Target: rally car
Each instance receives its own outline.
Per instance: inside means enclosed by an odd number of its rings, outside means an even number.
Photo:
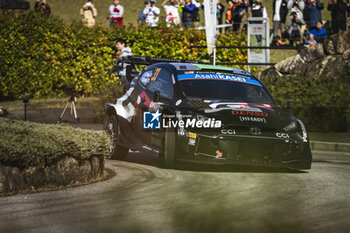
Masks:
[[[110,134],[113,143],[111,147],[111,159],[125,160],[129,150],[152,152],[163,158],[167,167],[173,167],[176,161],[216,164],[233,164],[284,167],[300,169],[310,169],[312,158],[307,131],[302,121],[289,114],[287,109],[280,106],[261,82],[252,74],[244,70],[185,61],[129,56],[118,60],[111,71],[121,75],[121,79],[125,87],[125,94],[114,102],[106,104],[105,131]],[[149,65],[139,73],[136,68],[136,64]]]

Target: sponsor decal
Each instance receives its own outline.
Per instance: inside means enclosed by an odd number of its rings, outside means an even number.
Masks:
[[[242,111],[233,110],[232,113],[232,115],[237,115],[252,116],[257,116],[268,117],[269,114],[265,112],[256,112],[241,110]]]
[[[279,138],[285,138],[283,139],[289,138],[289,135],[286,133],[276,133],[276,136]]]
[[[233,129],[222,129],[221,132],[223,134],[231,135],[235,135],[236,133],[237,132]]]
[[[155,81],[156,80],[161,69],[162,68],[157,68],[152,78],[151,77],[151,81]]]
[[[177,101],[175,104],[177,106],[181,104],[182,102],[182,100],[180,99],[178,100]]]
[[[216,152],[216,157],[218,158],[222,158],[223,154],[223,153],[218,150]]]
[[[192,146],[195,146],[196,140],[192,138],[189,138],[188,144]]]
[[[161,123],[160,118],[161,114],[158,110],[155,112],[144,112],[143,115],[143,128],[146,129],[160,129],[161,125]]]
[[[216,100],[203,100],[204,103],[217,103],[220,101]]]
[[[221,74],[212,74],[208,73],[204,74],[186,74],[178,75],[178,79],[179,81],[184,80],[214,80],[231,81],[244,83],[251,84],[255,85],[262,86],[259,81],[245,77],[240,77],[235,75]]]
[[[190,139],[191,138],[196,139],[197,135],[197,134],[192,132],[188,132],[187,135]]]
[[[243,122],[257,122],[266,123],[266,119],[264,118],[253,117],[243,116],[239,116],[240,121]]]
[[[140,95],[141,101],[143,101],[143,104],[147,107],[149,107],[151,102],[150,98],[148,96],[145,91],[142,91]]]

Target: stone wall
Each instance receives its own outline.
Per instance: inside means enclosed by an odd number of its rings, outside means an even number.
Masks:
[[[71,157],[66,157],[59,160],[55,163],[49,166],[41,167],[29,167],[25,169],[20,169],[16,167],[12,167],[0,165],[0,195],[3,194],[16,192],[24,190],[56,186],[66,186],[75,183],[80,182],[84,183],[102,176],[104,172],[104,155],[94,155],[88,160],[84,160],[80,161]]]
[[[265,70],[259,75],[263,76],[278,75],[278,76],[291,75],[298,75],[308,77],[317,77],[321,79],[336,79],[345,78],[350,80],[350,30],[330,36],[324,44],[320,43],[315,46],[303,49],[304,50],[299,51],[297,55],[290,57],[278,63],[273,67]]]

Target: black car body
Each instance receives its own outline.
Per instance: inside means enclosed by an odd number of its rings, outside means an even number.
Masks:
[[[125,94],[114,103],[106,104],[107,115],[105,127],[107,132],[111,134],[114,144],[112,151],[112,158],[119,159],[124,159],[129,150],[150,151],[164,157],[166,165],[170,167],[177,161],[183,161],[216,164],[233,164],[286,167],[301,169],[310,169],[312,157],[307,134],[304,124],[299,119],[290,115],[286,109],[280,107],[262,83],[251,74],[243,70],[232,68],[208,65],[176,62],[163,62],[150,65],[139,73],[135,72],[134,65],[135,57],[124,58],[116,66],[127,71],[127,77],[131,82],[127,89]],[[159,124],[154,127],[152,120]],[[144,129],[151,125],[154,129]]]

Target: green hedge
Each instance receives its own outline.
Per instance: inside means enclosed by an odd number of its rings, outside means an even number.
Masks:
[[[73,157],[79,160],[83,159],[87,159],[93,154],[106,154],[109,142],[108,136],[103,132],[78,129],[67,125],[51,125],[12,120],[4,118],[0,118],[0,164],[21,167],[44,165],[48,165],[63,157],[68,156]]]
[[[284,77],[272,77],[266,78],[262,77],[261,80],[267,87],[275,98],[279,101],[282,106],[286,106],[288,100],[293,100],[292,113],[299,118],[304,121],[309,131],[334,131],[343,132],[350,128],[350,85],[349,80],[335,80],[337,79],[328,80],[320,79],[316,77],[309,77],[288,76]]]
[[[205,31],[162,28],[153,29],[148,27],[134,28],[128,28],[113,30],[97,27],[89,29],[78,22],[66,27],[59,18],[52,17],[48,18],[38,15],[33,12],[21,15],[12,13],[0,12],[0,68],[0,99],[9,98],[20,98],[24,96],[43,97],[53,94],[59,96],[64,94],[63,86],[75,84],[77,89],[82,93],[87,94],[97,92],[106,81],[117,81],[115,77],[107,77],[107,73],[116,59],[115,42],[116,38],[123,38],[129,41],[134,55],[181,59],[208,60],[206,49],[190,49],[190,45],[205,45]],[[246,53],[238,50],[219,50],[217,55],[218,61],[232,62],[246,60]],[[246,40],[244,34],[228,34],[219,36],[217,45],[245,45]]]

